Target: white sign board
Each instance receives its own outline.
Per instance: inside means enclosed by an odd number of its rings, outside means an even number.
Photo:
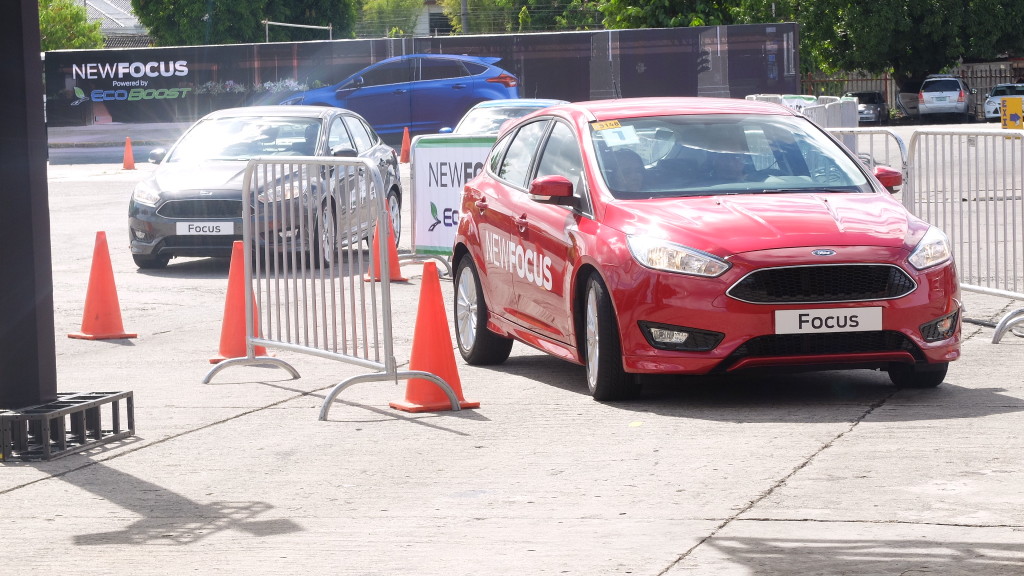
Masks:
[[[483,169],[484,162],[497,137],[491,136],[467,136],[447,134],[417,136],[410,145],[412,248],[414,253],[450,255],[455,236],[464,185]]]

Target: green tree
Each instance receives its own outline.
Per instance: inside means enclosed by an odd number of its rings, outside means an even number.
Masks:
[[[599,27],[598,1],[584,0],[470,0],[468,19],[471,34],[496,34],[512,32],[533,32],[587,29]],[[462,33],[461,8],[461,0],[438,0],[456,33]]]
[[[642,4],[632,0],[606,0],[598,7],[604,15],[603,25],[608,29],[651,28],[726,25],[734,23],[735,2],[720,0],[653,0]]]
[[[853,0],[803,0],[796,17],[801,24],[801,53],[807,53],[825,72],[862,70],[873,73],[891,72],[898,85],[914,88],[927,74],[940,72],[962,61],[992,59],[1005,52],[1021,52],[1024,47],[1024,36],[1019,31],[1019,15],[1024,7],[1024,0],[894,0],[882,3]]]
[[[359,35],[400,36],[411,34],[416,25],[416,21],[423,8],[423,0],[364,0],[360,19],[356,26]]]
[[[41,50],[46,51],[65,49],[95,49],[104,47],[104,39],[100,31],[100,22],[89,22],[85,7],[70,0],[38,0],[40,24]]]
[[[333,26],[331,36],[336,39],[351,37],[356,15],[356,0],[198,0],[131,0],[133,9],[140,22],[146,27],[157,46],[170,46],[264,42],[266,35],[265,19],[275,22],[313,26]],[[271,41],[325,40],[328,36],[324,30],[273,26],[269,29]]]

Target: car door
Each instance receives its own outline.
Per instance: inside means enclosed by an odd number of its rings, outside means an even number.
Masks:
[[[418,79],[413,85],[413,95],[411,115],[411,130],[418,132],[436,133],[443,127],[456,125],[468,108],[473,104],[473,79],[461,61],[443,57],[431,56],[418,59]]]
[[[540,148],[533,178],[556,175],[565,177],[574,184],[574,194],[578,199],[581,211],[575,211],[566,206],[542,203],[528,195],[522,201],[516,223],[523,252],[522,266],[513,279],[516,291],[520,296],[516,304],[522,321],[532,330],[552,339],[571,345],[574,329],[571,308],[571,273],[575,255],[581,253],[576,247],[578,220],[587,217],[580,213],[589,211],[581,150],[573,129],[565,122],[555,121]]]
[[[400,133],[410,124],[412,105],[412,85],[415,77],[414,58],[402,58],[369,67],[346,84],[342,85],[337,92],[339,107],[346,108],[360,114],[380,133]]]
[[[518,255],[523,251],[516,223],[522,206],[527,200],[526,186],[538,145],[548,126],[548,120],[540,120],[525,125],[518,130],[507,135],[495,145],[489,158],[487,176],[472,181],[465,189],[462,211],[475,225],[480,251],[479,258],[481,282],[487,304],[491,311],[516,323],[523,324],[517,311],[517,301],[532,297],[533,290],[518,294],[514,281],[515,276],[522,271],[517,262]]]
[[[388,176],[389,170],[388,161],[392,158],[386,147],[378,146],[376,140],[371,134],[364,123],[354,116],[345,116],[344,121],[351,135],[359,157],[370,160],[376,167],[380,175],[384,189],[381,193],[385,193],[389,184]],[[359,200],[358,216],[359,214],[361,227],[372,228],[375,224],[375,209],[372,203],[377,202],[376,191],[361,187],[362,193]],[[361,168],[358,176],[364,176]],[[396,235],[400,232],[395,230]]]

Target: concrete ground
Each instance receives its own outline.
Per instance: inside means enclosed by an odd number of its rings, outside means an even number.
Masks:
[[[879,372],[833,372],[767,377],[651,379],[638,402],[601,404],[587,396],[581,368],[518,345],[505,365],[469,367],[453,352],[465,398],[482,403],[473,411],[408,414],[388,407],[407,393],[407,382],[365,382],[342,392],[325,422],[316,419],[324,397],[335,384],[366,369],[285,351],[275,352],[302,374],[293,381],[283,370],[239,367],[223,371],[209,384],[201,383],[219,346],[227,273],[225,260],[176,260],[165,271],[137,272],[126,250],[125,206],[133,185],[150,166],[51,166],[49,178],[54,261],[56,348],[60,391],[134,391],[136,436],[49,462],[0,463],[0,531],[5,574],[113,574],[594,575],[1024,575],[1024,339],[1011,334],[993,345],[991,327],[965,324],[963,354],[941,387],[931,390],[895,390]],[[84,342],[64,335],[79,330],[96,229],[107,231],[125,329],[139,333],[135,339]],[[396,360],[407,368],[419,306],[420,266],[402,266],[409,283],[394,285]],[[992,322],[1024,303],[965,292],[966,316]],[[452,283],[441,281],[450,330]],[[451,346],[437,325],[437,352]]]

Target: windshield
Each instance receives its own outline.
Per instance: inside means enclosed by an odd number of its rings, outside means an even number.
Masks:
[[[201,160],[245,160],[251,157],[267,155],[313,155],[320,130],[320,120],[316,118],[251,116],[219,118],[202,121],[192,128],[177,144],[168,157],[166,162],[187,162]]]
[[[782,116],[717,114],[713,115],[688,115],[625,119],[591,123],[591,134],[602,174],[613,195],[618,198],[661,197],[749,193],[842,191],[847,192],[873,192],[865,174],[850,155],[811,122],[803,118]]]
[[[521,117],[538,109],[536,106],[520,106],[516,107],[486,107],[473,109],[460,121],[454,132],[458,134],[497,134],[502,125],[508,120]]]

